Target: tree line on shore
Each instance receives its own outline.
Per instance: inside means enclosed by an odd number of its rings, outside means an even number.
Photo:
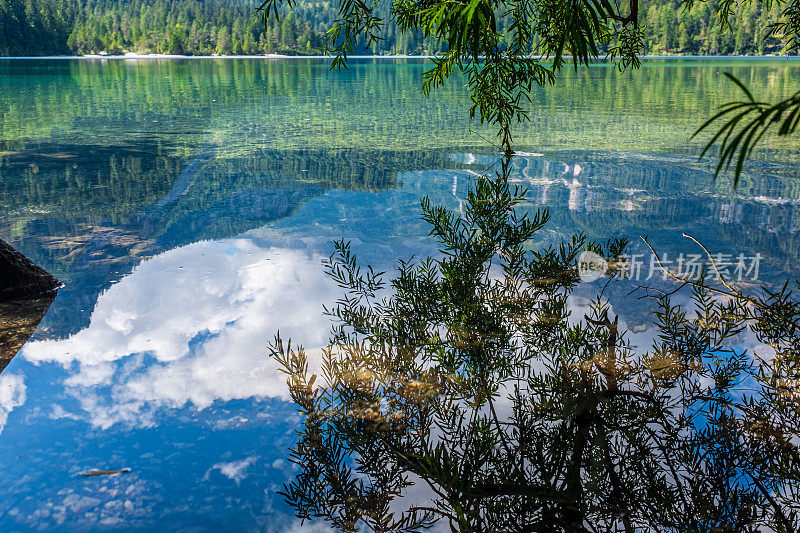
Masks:
[[[0,0],[0,55],[118,54],[128,52],[196,55],[255,54],[275,53],[305,55],[316,54],[325,37],[325,32],[337,17],[336,3],[299,1],[291,14],[264,22],[255,15],[256,3],[247,0]],[[733,15],[731,31],[720,29],[718,1],[696,2],[689,8],[682,7],[678,0],[663,2],[642,0],[639,19],[645,31],[644,54],[764,54],[780,52],[784,44],[779,37],[770,36],[770,26],[780,12],[776,5],[767,10],[762,3],[745,4]],[[440,52],[435,40],[418,33],[403,33],[393,24],[385,24],[381,30],[382,39],[370,49],[363,47],[355,53],[388,54],[432,54]],[[377,11],[385,10],[388,17],[389,6],[380,6]]]
[[[255,14],[253,3],[224,0],[198,1],[194,0],[0,0],[0,55],[45,55],[106,53],[117,54],[128,52],[197,55],[286,53],[291,54],[311,54],[318,45],[320,36],[307,21],[288,15],[279,21],[271,20],[265,26]]]

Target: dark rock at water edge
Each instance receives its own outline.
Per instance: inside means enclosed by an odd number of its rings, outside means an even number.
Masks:
[[[0,301],[39,298],[59,288],[61,284],[58,280],[0,238]]]
[[[52,303],[61,284],[58,280],[0,238],[0,373],[4,369],[35,330]]]

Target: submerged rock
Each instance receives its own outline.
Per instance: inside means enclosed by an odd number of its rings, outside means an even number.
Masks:
[[[38,325],[48,310],[55,297],[55,292],[40,298],[21,300],[0,301],[0,372],[2,372],[36,329]]]
[[[2,372],[19,350],[33,333],[52,303],[61,284],[58,280],[0,238],[0,372]]]
[[[39,298],[58,289],[61,284],[58,280],[0,238],[0,301]]]

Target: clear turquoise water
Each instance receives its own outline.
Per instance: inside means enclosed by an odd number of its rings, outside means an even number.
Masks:
[[[422,62],[357,60],[347,72],[331,73],[321,60],[0,60],[0,235],[66,282],[35,335],[0,376],[0,528],[4,531],[43,529],[76,530],[125,527],[159,531],[250,530],[284,531],[296,525],[277,491],[293,474],[285,455],[298,420],[265,346],[278,329],[313,350],[324,344],[328,326],[320,305],[339,296],[319,266],[335,238],[351,239],[364,260],[384,270],[400,259],[434,252],[418,210],[420,195],[459,210],[470,178],[495,162],[491,130],[477,126],[472,134],[465,116],[468,99],[456,80],[431,99],[418,94]],[[595,238],[648,236],[665,254],[697,253],[680,233],[691,233],[716,253],[763,255],[759,280],[770,285],[800,274],[797,259],[800,252],[796,142],[767,145],[759,151],[737,189],[724,177],[714,181],[707,162],[697,162],[698,142],[688,138],[704,117],[736,94],[719,73],[730,70],[770,98],[794,92],[800,81],[800,63],[783,61],[703,61],[650,61],[640,71],[619,77],[608,65],[568,74],[558,87],[539,91],[533,101],[531,122],[518,128],[517,141],[527,154],[517,158],[513,179],[529,189],[527,209],[549,206],[553,220],[538,242],[552,242],[579,230]],[[616,308],[631,325],[642,323],[647,310],[625,298],[629,286],[608,291]],[[81,471],[131,468],[118,476],[80,477]]]

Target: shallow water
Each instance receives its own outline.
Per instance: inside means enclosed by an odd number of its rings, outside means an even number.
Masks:
[[[422,62],[410,60],[357,60],[347,72],[331,73],[322,60],[0,60],[0,235],[66,283],[36,332],[0,376],[0,524],[4,531],[49,528],[74,530],[121,525],[159,530],[284,530],[297,525],[276,490],[293,475],[285,456],[299,419],[265,346],[278,329],[314,351],[326,341],[328,326],[320,307],[340,294],[319,266],[335,238],[350,239],[364,261],[386,270],[399,259],[434,253],[418,211],[422,194],[457,211],[462,206],[469,180],[495,162],[492,131],[476,124],[472,134],[465,118],[468,100],[457,80],[429,99],[418,94]],[[628,236],[641,256],[644,282],[652,263],[638,237],[645,234],[667,258],[698,253],[697,246],[680,235],[687,231],[716,253],[760,261],[752,281],[774,284],[800,275],[800,194],[795,171],[799,146],[788,141],[763,146],[734,191],[730,178],[713,179],[708,162],[697,162],[699,143],[688,138],[704,117],[737,94],[720,73],[729,70],[769,98],[791,93],[800,82],[800,63],[783,60],[649,61],[640,71],[619,76],[606,64],[567,74],[557,87],[536,93],[529,123],[518,128],[517,143],[527,153],[516,158],[513,181],[529,189],[527,209],[548,206],[552,220],[535,245],[557,241],[577,231],[603,241],[610,236]],[[608,291],[627,323],[647,328],[645,309],[623,304],[629,286]],[[83,476],[92,471],[131,469],[129,473]]]

